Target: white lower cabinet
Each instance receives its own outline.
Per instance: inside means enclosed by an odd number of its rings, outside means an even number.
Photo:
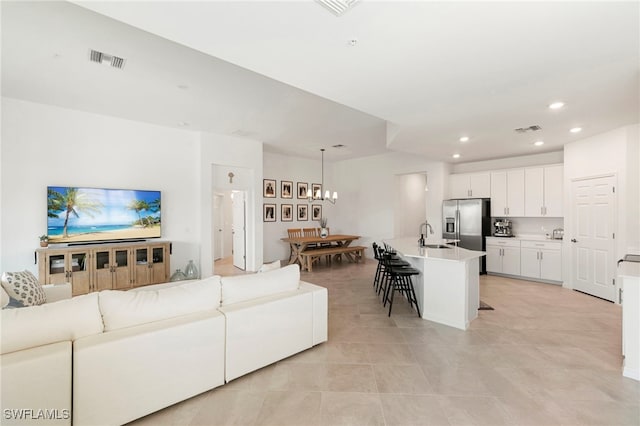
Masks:
[[[530,279],[562,282],[562,267],[561,242],[551,241],[539,241],[521,240],[513,238],[487,237],[486,241],[487,263],[487,272],[492,273],[519,276]]]
[[[497,237],[489,237],[486,239],[487,265],[487,271],[497,273],[512,275],[520,275],[520,241],[512,239],[508,239]]]
[[[523,277],[534,278],[553,281],[562,281],[562,266],[561,243],[557,242],[521,241],[521,274]]]

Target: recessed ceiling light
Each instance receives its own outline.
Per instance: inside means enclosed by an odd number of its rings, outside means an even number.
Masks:
[[[562,108],[565,105],[564,102],[558,101],[556,102],[554,102],[549,105],[549,108],[555,110]]]
[[[189,123],[187,122],[181,121],[177,123],[179,124],[178,125],[182,127],[189,126]]]
[[[539,140],[539,141],[534,142],[535,147],[536,146],[540,146],[544,145],[544,141]]]
[[[186,90],[190,87],[189,86],[184,84],[180,84],[176,86],[178,87],[177,88],[181,89],[182,90]]]
[[[456,159],[459,158],[460,158],[460,154],[453,154],[452,157]]]
[[[469,141],[469,137],[468,136],[464,136],[460,138],[459,141],[465,143],[463,142],[467,142]]]
[[[578,133],[582,131],[582,128],[580,127],[575,127],[568,130],[572,133]]]

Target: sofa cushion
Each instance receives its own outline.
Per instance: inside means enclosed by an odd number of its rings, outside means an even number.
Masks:
[[[300,273],[298,265],[293,264],[271,271],[258,274],[241,275],[221,278],[222,286],[222,306],[289,291],[295,290],[299,287]]]
[[[46,294],[38,282],[37,278],[29,271],[26,270],[21,272],[5,272],[0,279],[2,286],[12,299],[16,300],[20,306],[31,306],[40,305],[46,302]]]
[[[99,293],[99,303],[106,332],[107,331],[114,330],[176,317],[202,311],[217,309],[220,305],[220,276],[214,276],[206,279],[187,282],[177,286],[155,290],[131,292],[106,290]]]
[[[2,327],[0,352],[5,353],[62,341],[72,341],[81,337],[101,333],[104,329],[98,305],[98,293],[92,293],[87,295],[79,296],[69,299],[41,305],[16,309],[6,309],[2,311]]]

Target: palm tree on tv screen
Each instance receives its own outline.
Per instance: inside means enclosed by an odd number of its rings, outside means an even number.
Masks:
[[[134,210],[137,214],[139,218],[139,224],[143,226],[146,226],[141,215],[142,210],[143,211],[149,211],[150,209],[150,205],[146,201],[134,199],[130,203],[127,208],[130,210]]]
[[[53,190],[49,190],[48,197],[48,213],[50,217],[60,217],[60,215],[54,213],[57,211],[64,211],[65,219],[63,229],[63,237],[68,238],[68,223],[71,213],[77,218],[81,217],[79,213],[83,213],[93,218],[93,213],[99,213],[103,205],[101,202],[91,199],[87,193],[78,191],[78,188],[70,188],[65,189],[64,194]]]

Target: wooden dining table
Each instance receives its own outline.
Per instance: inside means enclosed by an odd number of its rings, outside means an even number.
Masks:
[[[298,263],[304,268],[304,261],[301,255],[311,244],[329,244],[341,247],[347,247],[355,240],[359,239],[361,236],[352,235],[334,234],[323,238],[318,236],[296,237],[287,237],[281,238],[281,240],[289,243],[291,248],[291,255],[289,260],[289,264]],[[356,261],[350,253],[343,253],[352,263]]]

